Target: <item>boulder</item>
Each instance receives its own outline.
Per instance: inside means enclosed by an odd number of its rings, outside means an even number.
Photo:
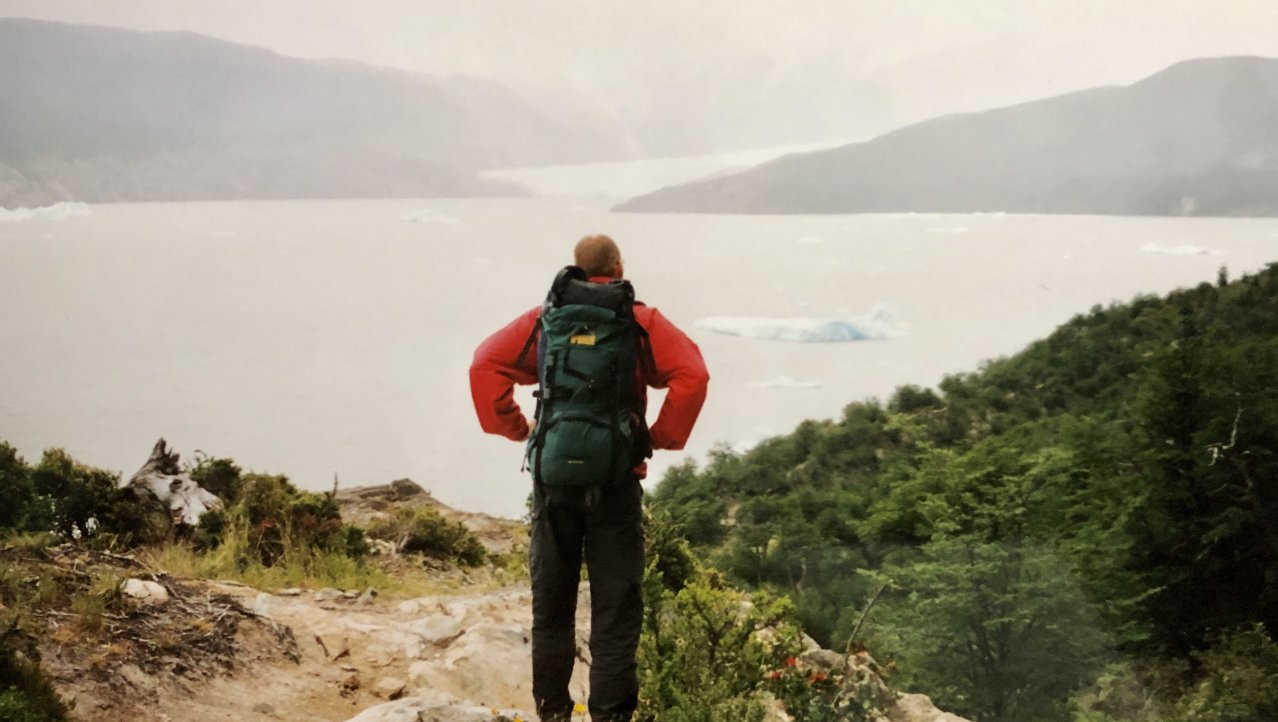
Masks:
[[[163,605],[169,601],[169,594],[165,587],[156,582],[134,578],[128,578],[122,584],[120,590],[122,594],[145,604]]]
[[[892,722],[967,722],[969,721],[951,713],[945,712],[938,709],[927,696],[920,694],[900,694],[888,710],[888,719]]]

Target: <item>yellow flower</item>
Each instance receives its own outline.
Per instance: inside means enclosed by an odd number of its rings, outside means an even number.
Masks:
[[[574,712],[578,714],[585,714],[586,710],[586,706],[580,703],[576,703],[574,706]]]

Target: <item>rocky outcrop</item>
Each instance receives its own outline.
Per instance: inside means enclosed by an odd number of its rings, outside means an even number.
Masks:
[[[348,698],[372,707],[354,718],[361,721],[386,720],[428,720],[447,722],[481,719],[491,722],[504,714],[509,718],[535,719],[531,714],[531,671],[530,662],[531,598],[524,586],[479,593],[431,595],[406,600],[362,602],[350,595],[303,594],[298,596],[260,593],[244,603],[256,613],[295,630],[304,660],[335,688],[357,676],[358,681]],[[577,625],[583,663],[578,663],[571,688],[575,696],[584,700],[589,667],[587,646],[589,598],[587,586],[582,586]]]
[[[508,554],[524,546],[527,538],[527,526],[519,521],[496,517],[486,514],[457,510],[436,499],[430,492],[412,480],[405,478],[383,485],[356,487],[338,490],[336,497],[344,520],[367,528],[390,517],[397,509],[428,509],[437,512],[447,520],[460,523],[476,536],[490,554]]]

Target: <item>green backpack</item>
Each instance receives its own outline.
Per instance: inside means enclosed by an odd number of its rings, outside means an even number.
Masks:
[[[539,387],[533,396],[537,399],[535,428],[528,441],[525,463],[538,483],[553,486],[600,486],[621,481],[652,452],[645,419],[642,371],[651,368],[652,359],[646,332],[633,316],[634,292],[628,280],[592,283],[583,269],[570,265],[558,273],[543,306],[538,324],[519,355],[518,366],[536,342]]]

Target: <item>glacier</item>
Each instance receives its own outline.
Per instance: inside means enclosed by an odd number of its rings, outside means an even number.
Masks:
[[[863,317],[824,319],[798,317],[782,318],[722,316],[704,318],[696,321],[694,327],[726,335],[762,339],[813,343],[842,342],[889,339],[904,335],[887,306],[879,304]]]
[[[1164,246],[1152,242],[1141,245],[1140,250],[1147,253],[1180,256],[1209,255],[1219,255],[1223,252],[1213,249],[1190,245]]]

